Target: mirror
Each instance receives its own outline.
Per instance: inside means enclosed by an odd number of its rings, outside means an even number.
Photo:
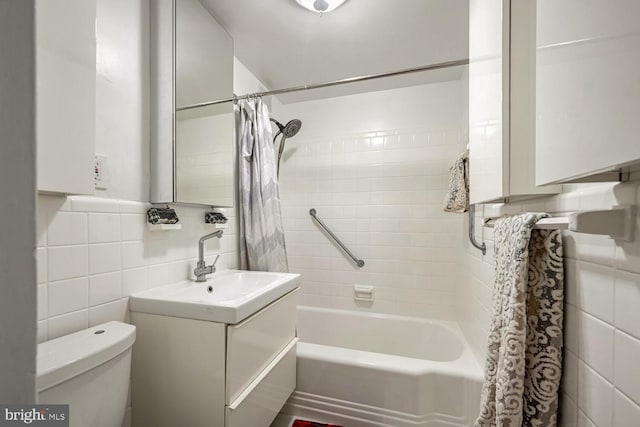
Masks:
[[[233,42],[231,37],[215,20],[199,0],[165,0],[151,2],[151,32],[152,118],[151,202],[156,203],[185,203],[229,207],[233,206],[234,190],[234,155],[233,132],[234,124],[233,103],[229,102],[183,110],[183,108],[218,100],[231,98],[233,94]]]

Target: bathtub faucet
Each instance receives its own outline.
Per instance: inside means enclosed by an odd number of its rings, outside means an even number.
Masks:
[[[210,267],[206,265],[204,258],[204,242],[209,239],[216,237],[221,238],[224,230],[218,230],[200,238],[198,246],[198,260],[196,268],[194,270],[194,274],[196,277],[196,282],[206,282],[206,275],[209,274],[215,273],[216,269],[215,266],[220,256],[219,253]]]

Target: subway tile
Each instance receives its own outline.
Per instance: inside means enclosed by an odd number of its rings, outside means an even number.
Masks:
[[[608,426],[612,424],[613,414],[613,386],[596,372],[583,362],[579,362],[578,373],[578,385],[579,389],[578,396],[578,407],[598,426]]]
[[[129,269],[143,267],[146,265],[145,252],[145,244],[142,242],[132,241],[134,242],[122,242],[122,269]]]
[[[121,240],[120,221],[120,214],[91,213],[88,214],[89,236],[89,243],[101,243],[118,242]]]
[[[146,215],[142,214],[120,214],[121,222],[121,239],[124,241],[142,241],[144,238],[144,232],[146,224]]]
[[[637,404],[640,404],[640,370],[636,364],[640,359],[640,340],[633,337],[620,331],[616,331],[615,337],[614,364],[614,385],[623,392]]]
[[[578,410],[578,412],[577,427],[600,427],[598,426],[597,426],[587,417],[585,413],[580,410]]]
[[[142,291],[148,289],[147,267],[142,267],[144,268],[139,268],[127,270],[122,270],[122,288],[123,296],[128,296],[134,293]]]
[[[48,297],[48,316],[56,316],[86,308],[88,305],[88,278],[85,277],[81,278],[49,283],[47,291]]]
[[[81,246],[71,246],[49,247],[47,250],[47,279],[49,282],[56,281],[78,277],[86,276],[88,272],[88,248],[85,244]]]
[[[93,306],[106,303],[118,299],[122,298],[122,286],[121,271],[111,273],[89,276],[89,306]]]
[[[48,322],[47,320],[37,321],[37,344],[42,343],[47,341],[48,339]]]
[[[50,340],[88,328],[88,309],[77,311],[54,317],[50,317],[48,320],[48,339]]]
[[[97,244],[89,245],[89,274],[93,275],[98,274],[117,271],[121,269],[121,243],[108,243],[106,244]]]
[[[614,319],[613,313],[614,303],[614,269],[595,264],[580,261],[577,264],[577,306],[583,310],[609,323],[613,323]]]
[[[97,325],[111,321],[124,321],[120,299],[112,302],[104,304],[99,305],[89,308],[89,328]]]
[[[37,248],[36,250],[37,284],[43,284],[47,282],[47,248]]]
[[[88,240],[87,215],[83,213],[67,212],[58,212],[52,217],[47,230],[47,243],[49,247],[63,245],[73,245],[86,244]]]
[[[577,427],[577,423],[578,411],[576,402],[570,398],[567,394],[561,394],[559,404],[559,412],[558,416],[559,420],[559,426],[564,427]]]
[[[611,382],[613,381],[613,364],[614,342],[614,328],[610,325],[605,323],[600,320],[582,312],[580,316],[580,320],[579,357],[606,379]]]
[[[628,427],[637,425],[640,421],[640,406],[634,402],[618,390],[614,390],[613,407],[613,427]]]
[[[146,214],[147,210],[152,206],[149,203],[133,201],[123,200],[118,200],[119,209],[120,213],[125,214]]]
[[[615,272],[615,326],[636,338],[640,339],[640,274],[626,272],[619,270]]]
[[[566,393],[573,401],[576,401],[578,396],[578,357],[572,352],[566,349],[563,353],[563,364],[562,385],[561,383],[562,392]]]
[[[48,306],[47,285],[37,285],[37,321],[45,320],[48,316],[48,312],[47,308]]]
[[[71,210],[77,212],[87,212],[110,213],[119,213],[120,208],[118,200],[98,197],[86,196],[71,196],[69,198],[71,205]]]

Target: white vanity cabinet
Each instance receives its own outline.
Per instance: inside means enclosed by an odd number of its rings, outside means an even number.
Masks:
[[[637,72],[640,67],[640,4],[637,0],[595,1],[573,0],[537,0],[536,111],[536,158],[536,172],[538,184],[587,180],[619,179],[619,173],[605,173],[611,171],[640,170],[640,79]]]
[[[173,427],[177,426],[204,427],[268,427],[293,391],[296,383],[296,289],[236,325],[136,312],[131,312],[131,321],[137,328],[137,338],[133,351],[132,380],[132,427]]]
[[[96,54],[96,0],[65,0],[61,1],[37,0],[35,5],[36,15],[36,103],[37,187],[38,191],[74,194],[94,194],[93,165],[95,149]]]
[[[528,0],[470,0],[469,29],[469,109],[470,193],[471,203],[488,203],[560,192],[560,186],[535,188],[535,98],[535,3]]]

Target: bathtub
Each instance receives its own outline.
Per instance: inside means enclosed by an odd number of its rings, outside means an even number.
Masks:
[[[272,427],[290,426],[292,419],[299,418],[338,424],[349,427],[387,426],[394,427],[433,427],[472,426],[478,413],[482,376],[482,372],[469,348],[457,323],[416,318],[300,306],[298,312],[297,386]]]

